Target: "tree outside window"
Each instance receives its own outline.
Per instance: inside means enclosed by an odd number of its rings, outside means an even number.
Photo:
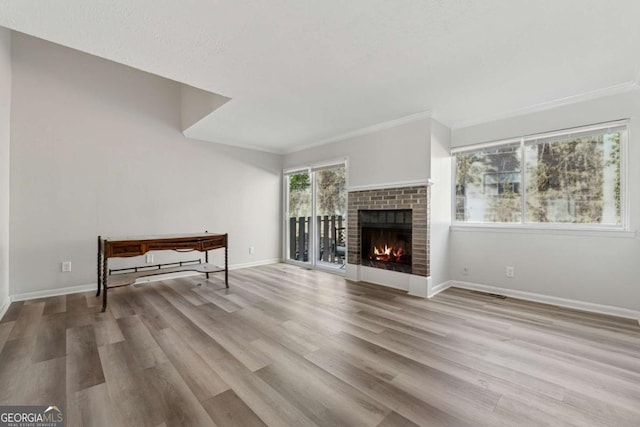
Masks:
[[[621,205],[621,144],[626,135],[626,124],[615,123],[592,129],[575,129],[549,137],[544,136],[521,138],[517,143],[494,144],[490,147],[471,151],[455,153],[455,222],[493,223],[570,224],[620,226],[622,222]]]

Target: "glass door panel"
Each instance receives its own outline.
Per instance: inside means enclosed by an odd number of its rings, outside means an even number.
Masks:
[[[346,171],[345,164],[314,170],[314,183],[315,231],[316,265],[333,268],[344,268],[346,255],[346,224],[347,204]]]
[[[312,213],[312,196],[311,175],[308,171],[304,171],[286,175],[287,195],[286,208],[287,206],[287,223],[286,227],[287,231],[286,239],[287,245],[286,256],[287,260],[311,264],[311,259],[309,250],[313,247],[310,242],[312,225],[311,221]]]

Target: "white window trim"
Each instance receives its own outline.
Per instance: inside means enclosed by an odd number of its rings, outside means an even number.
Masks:
[[[298,173],[309,173],[311,178],[311,188],[315,188],[315,174],[312,172],[336,166],[344,165],[345,171],[345,188],[349,190],[349,156],[318,162],[308,164],[304,166],[291,167],[283,169],[282,174],[282,186],[283,190],[282,211],[282,261],[286,263],[303,267],[330,271],[338,275],[343,276],[346,274],[346,270],[339,271],[335,269],[318,265],[315,259],[315,254],[317,242],[315,236],[315,226],[312,221],[309,232],[311,236],[309,256],[314,261],[308,262],[287,259],[287,255],[289,248],[289,242],[287,236],[288,218],[288,207],[289,189],[287,183],[287,176]],[[316,212],[316,200],[312,195],[312,212]],[[348,234],[348,221],[345,221],[345,227]],[[348,191],[346,203],[348,207]]]
[[[468,223],[466,224],[459,224],[451,225],[449,229],[453,232],[480,232],[503,233],[539,234],[554,235],[581,236],[609,237],[620,238],[634,238],[638,237],[637,231],[619,229],[605,228],[569,228],[563,225],[557,227],[553,227],[546,225],[540,227],[516,224],[506,224],[494,223],[490,224]]]
[[[629,207],[628,168],[628,149],[630,138],[630,119],[623,119],[614,121],[541,133],[465,146],[451,149],[452,172],[451,177],[452,198],[451,203],[451,231],[520,232],[530,234],[554,234],[636,238],[637,232],[631,229]],[[621,225],[597,224],[548,223],[531,223],[525,222],[526,186],[523,167],[521,167],[521,192],[522,196],[521,219],[520,223],[462,222],[456,220],[456,161],[455,154],[477,151],[488,148],[504,146],[518,142],[522,151],[532,139],[569,135],[573,133],[605,129],[624,125],[626,137],[621,140],[620,147],[620,185],[621,189],[620,212]],[[524,162],[524,151],[521,156]]]

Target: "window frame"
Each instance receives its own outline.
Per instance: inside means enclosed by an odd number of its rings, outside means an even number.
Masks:
[[[520,231],[537,233],[562,232],[561,234],[571,234],[576,233],[591,235],[603,235],[634,237],[636,233],[630,230],[628,175],[628,148],[630,136],[630,118],[622,119],[546,132],[524,135],[517,137],[452,148],[451,153],[452,170],[451,179],[452,188],[451,213],[451,230],[475,230]],[[527,189],[525,159],[525,149],[535,140],[541,139],[569,137],[573,134],[598,131],[618,127],[623,127],[620,143],[620,224],[590,224],[550,222],[546,223],[526,222]],[[515,143],[519,144],[521,162],[520,169],[521,207],[521,221],[515,223],[493,222],[482,222],[460,221],[456,219],[456,155],[492,148],[508,146]]]
[[[287,255],[290,249],[288,235],[289,193],[288,176],[299,173],[308,173],[310,176],[311,198],[311,217],[315,216],[316,210],[316,196],[315,198],[316,176],[314,172],[339,166],[343,166],[345,170],[345,188],[347,195],[345,202],[348,208],[349,181],[350,177],[349,170],[349,156],[312,163],[302,166],[290,167],[282,169],[282,187],[283,191],[282,210],[282,261],[286,263],[303,267],[320,270],[340,275],[346,274],[344,269],[329,267],[317,262],[316,254],[318,244],[315,227],[317,226],[311,221],[309,232],[311,239],[309,243],[309,262],[288,259]],[[348,232],[348,219],[344,222],[346,234]]]

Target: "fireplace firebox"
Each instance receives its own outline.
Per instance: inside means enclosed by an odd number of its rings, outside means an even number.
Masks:
[[[395,210],[359,210],[359,218],[361,241],[361,264],[367,266],[406,273],[412,273],[412,209]]]

